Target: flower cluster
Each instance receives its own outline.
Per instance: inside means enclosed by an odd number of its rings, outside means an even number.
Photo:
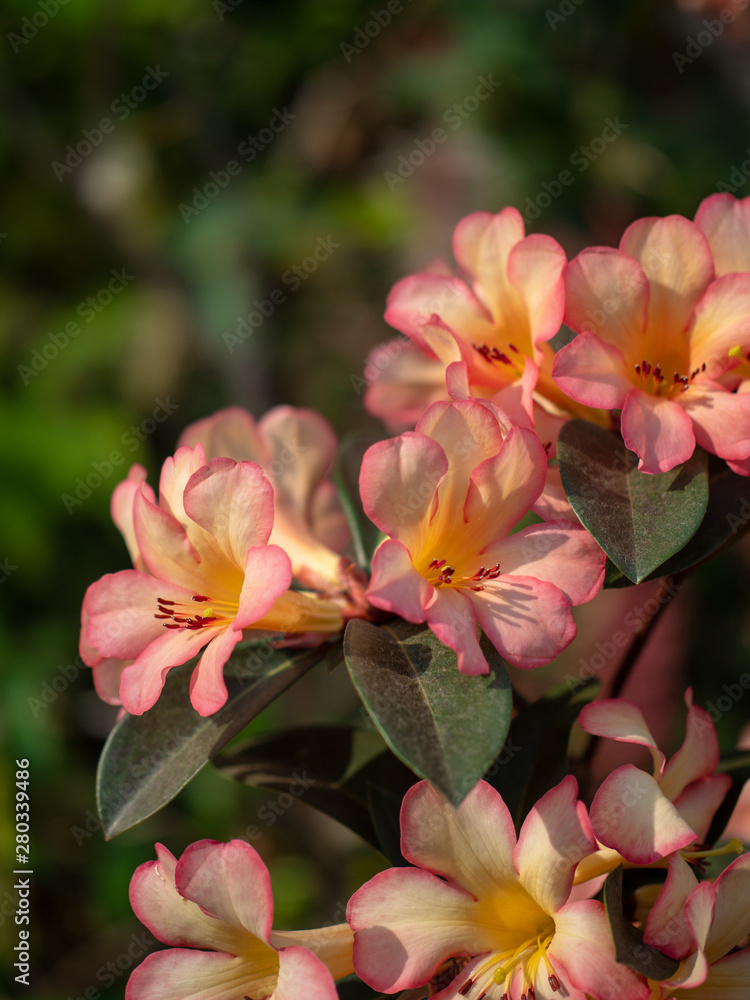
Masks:
[[[348,664],[356,689],[389,748],[361,766],[348,727],[342,739],[350,756],[337,761],[334,747],[311,782],[323,807],[339,816],[383,848],[400,802],[401,866],[382,871],[350,896],[346,923],[305,931],[273,931],[270,876],[258,853],[244,841],[194,843],[177,859],[164,847],[132,877],[131,898],[135,913],[168,948],[150,955],[128,981],[127,1000],[337,1000],[336,980],[356,976],[354,987],[421,1000],[664,1000],[739,1000],[750,995],[750,857],[736,839],[715,847],[732,809],[735,782],[724,766],[712,717],[688,693],[683,745],[668,759],[635,702],[614,698],[559,702],[580,724],[579,740],[611,740],[650,753],[651,770],[625,762],[596,785],[586,754],[565,773],[565,746],[544,750],[549,711],[524,727],[525,698],[513,704],[506,664],[527,670],[551,663],[576,637],[575,607],[595,599],[612,565],[635,584],[699,539],[680,571],[711,555],[728,537],[704,455],[695,456],[697,490],[668,475],[703,448],[734,486],[750,474],[750,201],[715,194],[702,203],[693,221],[677,216],[636,220],[616,248],[588,247],[571,261],[551,236],[526,234],[517,210],[472,214],[458,223],[452,244],[461,275],[440,262],[395,284],[385,319],[409,339],[382,345],[369,357],[366,407],[394,435],[372,444],[346,476],[329,424],[313,411],[279,406],[258,420],[234,406],[188,427],[162,469],[156,494],[140,464],[113,491],[112,514],[133,564],[90,585],[82,605],[81,652],[102,698],[122,708],[119,725],[136,722],[160,700],[168,672],[191,661],[190,702],[199,715],[232,719],[201,764],[237,733],[224,672],[242,641]],[[627,483],[611,468],[579,490],[570,474],[570,440],[583,420],[595,425],[605,456],[629,450]],[[577,507],[585,491],[595,522],[655,539],[653,563],[628,571],[624,555]],[[501,734],[459,731],[450,698],[461,698],[469,718],[479,699],[502,703]],[[512,716],[524,739],[542,745],[509,776],[487,768],[508,736]],[[434,726],[435,755],[423,733],[407,747],[412,708]],[[387,782],[406,764],[417,774],[395,793]],[[671,517],[650,524],[657,490]],[[413,701],[392,705],[395,674]],[[741,855],[712,878],[708,866],[732,852]],[[262,772],[276,788],[288,759]],[[615,517],[632,492],[650,500]],[[169,712],[195,715],[165,694]],[[622,661],[631,666],[640,647],[635,643]],[[302,757],[315,762],[315,735]],[[625,884],[628,906],[612,899]],[[375,690],[386,710],[367,700]]]
[[[321,1000],[337,998],[334,981],[354,971],[369,986],[388,995],[424,986],[443,1000],[557,1000],[646,1000],[665,997],[728,998],[744,996],[750,972],[750,947],[742,946],[750,930],[750,854],[742,854],[714,880],[697,881],[695,865],[725,851],[742,851],[737,841],[713,853],[698,843],[718,804],[715,790],[726,776],[715,774],[715,729],[703,710],[690,704],[685,742],[667,764],[635,706],[622,700],[594,703],[582,712],[581,724],[601,735],[650,747],[661,779],[658,791],[631,799],[617,822],[616,851],[602,816],[601,797],[611,802],[614,786],[625,780],[621,768],[601,785],[589,814],[570,775],[536,801],[516,833],[511,814],[497,789],[481,780],[457,808],[424,780],[409,789],[401,807],[401,853],[411,866],[385,869],[352,894],[345,924],[298,932],[271,932],[272,904],[268,873],[255,851],[242,841],[193,843],[178,861],[157,844],[157,861],[142,865],[132,878],[131,899],[134,911],[160,940],[175,947],[151,954],[130,978],[126,1000],[284,1000],[303,996]],[[666,880],[638,889],[635,926],[642,936],[642,952],[672,959],[673,972],[660,978],[618,962],[604,904],[596,898],[603,872],[616,864],[667,871]]]

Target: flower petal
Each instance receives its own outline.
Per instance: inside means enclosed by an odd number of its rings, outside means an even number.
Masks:
[[[728,774],[715,774],[691,782],[686,789],[673,799],[675,806],[685,821],[695,832],[699,842],[704,843],[715,814],[725,799],[732,786],[732,781]]]
[[[687,413],[693,422],[693,430],[697,443],[709,451],[727,460],[743,461],[750,457],[750,393],[730,393],[717,383],[710,385],[696,383],[684,394],[681,401]]]
[[[566,266],[564,277],[566,297],[565,323],[578,333],[596,334],[601,341],[624,352],[627,357],[642,355],[650,290],[647,278],[637,261],[623,252],[607,247],[587,248]]]
[[[292,566],[288,555],[277,545],[260,545],[249,548],[244,561],[244,579],[233,627],[237,629],[247,628],[257,622],[270,611],[277,599],[287,592],[292,582]]]
[[[273,900],[268,870],[256,851],[243,840],[235,840],[225,843],[203,839],[188,846],[177,863],[175,871],[175,885],[181,895],[199,905],[204,912],[230,926],[250,933],[268,944],[273,918]]]
[[[226,951],[236,947],[237,937],[233,929],[203,912],[197,904],[184,898],[177,890],[175,883],[176,858],[162,844],[156,844],[157,860],[140,865],[136,870],[131,880],[129,894],[132,907],[136,916],[160,941],[173,946],[211,948],[220,951]]]
[[[279,954],[279,972],[274,996],[276,1000],[299,1000],[302,995],[308,1000],[338,1000],[338,994],[331,973],[321,961],[310,951],[303,947],[291,946],[281,950]]]
[[[591,806],[590,817],[596,836],[602,844],[618,851],[627,860],[637,865],[651,864],[692,843],[697,836],[682,818],[676,808],[664,795],[653,777],[632,765],[624,765],[610,774],[598,789]]]
[[[692,989],[681,997],[677,994],[680,1000],[745,1000],[750,979],[750,948],[746,948],[724,958],[710,966],[705,981],[699,986]]]
[[[736,859],[723,871],[714,884],[715,894],[714,918],[705,948],[707,961],[711,964],[726,955],[735,947],[741,943],[750,932],[750,854],[744,854]]]
[[[462,219],[455,228],[453,239],[453,249],[457,262],[472,279],[475,292],[494,318],[510,311],[516,320],[524,314],[520,296],[514,289],[509,287],[508,274],[508,259],[513,248],[524,239],[524,224],[520,213],[515,207],[507,207],[496,215],[486,212],[476,212]]]
[[[138,492],[134,501],[134,523],[137,542],[141,556],[148,569],[153,575],[178,586],[191,590],[193,594],[201,594],[205,585],[205,567],[201,567],[201,557],[192,544],[183,525],[173,514],[152,502],[143,492]],[[227,596],[226,591],[220,594],[212,593],[212,597]]]
[[[695,949],[695,936],[687,921],[685,908],[688,897],[699,883],[690,866],[677,851],[670,859],[667,879],[649,913],[644,931],[644,943],[675,959],[682,959]]]
[[[512,818],[500,794],[488,783],[482,780],[471,790],[458,807],[454,806],[426,781],[418,782],[406,792],[401,811],[401,850],[406,860],[444,878],[479,899],[517,882],[513,853],[516,846],[516,835]]]
[[[233,406],[222,409],[209,417],[191,424],[181,433],[178,445],[193,447],[200,443],[204,450],[206,461],[218,457],[226,457],[238,462],[246,461],[255,462],[264,467],[269,459],[268,450],[257,429],[252,415],[244,408]]]
[[[691,782],[712,774],[718,765],[720,754],[718,740],[715,727],[707,711],[701,707],[690,703],[687,714],[685,738],[680,748],[667,762],[660,785],[665,795],[673,801]]]
[[[420,869],[396,868],[379,873],[352,895],[347,910],[347,919],[354,931],[354,965],[358,976],[375,989],[396,993],[400,990],[425,984],[443,961],[452,956],[476,954],[492,948],[491,934],[476,925],[480,907],[468,893]]]
[[[643,218],[630,225],[622,237],[620,249],[637,260],[649,281],[648,329],[656,332],[667,347],[680,342],[680,337],[688,325],[692,311],[714,277],[714,264],[706,237],[694,223],[680,216],[673,215],[665,218]]]
[[[437,315],[441,320],[465,341],[481,344],[492,338],[494,329],[490,316],[461,279],[429,272],[422,272],[398,281],[389,294],[385,317],[386,322],[407,335],[431,358],[435,356],[424,337],[422,327]]]
[[[151,502],[155,502],[155,498],[152,488],[145,483],[147,472],[142,465],[134,464],[129,471],[127,479],[119,483],[114,489],[111,500],[111,517],[123,536],[135,568],[141,571],[145,571],[146,567],[141,557],[135,532],[133,507],[136,493],[142,488],[144,494]]]
[[[639,470],[648,473],[666,472],[690,458],[695,448],[695,439],[690,418],[682,406],[665,397],[655,397],[635,389],[628,395],[623,407],[621,418],[622,435],[627,448],[639,456]]]
[[[505,573],[512,576],[526,576],[551,583],[561,590],[570,604],[577,605],[591,600],[600,590],[604,579],[606,555],[587,531],[579,525],[574,525],[569,521],[553,521],[532,525],[511,535],[484,551],[489,563],[499,562]]]
[[[563,347],[555,356],[552,373],[555,383],[571,398],[586,405],[609,409],[620,408],[633,387],[623,354],[619,348],[607,343],[598,336],[589,332],[580,333],[570,344]]]
[[[126,570],[105,576],[88,587],[83,604],[83,615],[87,621],[85,637],[86,643],[103,657],[112,657],[122,660],[135,659],[152,643],[164,636],[163,622],[154,616],[159,612],[159,598],[190,602],[194,591],[167,584],[151,575],[133,570]]]
[[[565,294],[562,276],[566,263],[565,251],[553,238],[544,234],[533,234],[520,241],[512,250],[508,259],[508,277],[513,286],[519,291],[529,318],[530,333],[533,344],[537,345],[551,338],[558,332],[563,320]]]
[[[408,551],[402,543],[393,539],[388,539],[381,544],[373,556],[371,580],[367,590],[368,598],[374,606],[398,615],[408,621],[416,624],[426,621],[425,607],[433,596],[433,587],[424,577],[415,570]]]
[[[471,676],[489,673],[489,666],[479,644],[477,625],[477,616],[474,604],[465,593],[449,587],[433,588],[433,597],[431,603],[425,608],[425,617],[435,635],[446,645],[457,653],[458,659],[457,663],[459,671]]]
[[[475,546],[467,541],[466,549],[485,553],[496,539],[503,539],[514,526],[528,511],[543,490],[546,480],[547,456],[537,434],[528,427],[512,427],[504,440],[499,443],[497,453],[477,463],[470,470],[463,470],[464,497],[460,499],[460,491],[456,489],[455,501],[462,500],[463,518],[476,534]]]
[[[503,575],[486,583],[482,592],[470,594],[470,599],[480,625],[494,646],[508,662],[524,669],[530,669],[550,662],[575,638],[576,628],[567,600],[561,591],[552,584],[530,577],[510,575]]]
[[[407,432],[399,437],[377,443],[368,449],[362,461],[359,483],[360,493],[365,512],[380,530],[397,538],[415,555],[420,552],[426,522],[433,510],[438,486],[448,470],[448,460],[441,446],[424,433]]]
[[[714,261],[716,276],[722,276],[731,272],[750,271],[750,198],[738,200],[728,193],[718,193],[708,197],[701,203],[695,216],[695,223],[707,237]]]
[[[189,949],[169,949],[149,955],[133,972],[128,982],[125,995],[127,1000],[238,1000],[243,997],[248,989],[260,996],[269,996],[268,990],[275,988],[276,974],[253,978],[250,964],[241,958],[219,952],[196,951]]]
[[[647,747],[651,752],[655,767],[654,777],[658,779],[664,768],[666,758],[663,752],[659,749],[653,736],[639,707],[632,702],[620,698],[596,701],[584,706],[579,715],[579,723],[584,730],[593,735],[621,742],[631,743]]]
[[[549,955],[558,977],[567,988],[569,983],[599,1000],[647,1000],[651,992],[647,982],[624,965],[616,962],[611,933],[603,905],[593,899],[567,904],[555,914],[555,934],[549,949]]]
[[[741,347],[745,359],[750,349],[750,273],[740,273],[727,275],[712,282],[696,307],[689,329],[691,371],[706,362],[709,376],[716,378],[735,364],[736,360],[728,355],[730,348]]]
[[[371,415],[383,421],[391,434],[413,428],[426,408],[437,400],[445,398],[445,367],[440,361],[430,358],[415,343],[399,338],[375,347],[369,354],[365,365],[364,376],[368,385],[364,400],[365,409]]]
[[[134,715],[140,715],[154,705],[162,691],[167,673],[171,668],[183,664],[199,653],[200,649],[222,633],[223,629],[210,627],[193,630],[182,628],[167,631],[154,641],[128,666],[123,669],[120,687],[121,702],[127,712]]]
[[[537,903],[549,914],[553,914],[567,902],[572,886],[576,866],[580,860],[595,851],[597,846],[585,807],[577,798],[578,786],[574,777],[569,775],[537,801],[528,814],[522,825],[513,858],[521,883]]]
[[[236,645],[243,637],[241,630],[225,629],[209,642],[191,677],[190,690],[191,703],[197,712],[204,717],[211,715],[223,707],[227,700],[228,692],[223,676],[224,667]]]
[[[244,567],[248,548],[265,545],[271,533],[274,514],[274,489],[257,464],[246,462],[236,463],[231,458],[214,458],[194,473],[185,487],[184,496],[185,511],[189,518],[212,535],[227,560],[237,567]]]

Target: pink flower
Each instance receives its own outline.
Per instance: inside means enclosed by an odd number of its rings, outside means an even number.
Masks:
[[[350,549],[350,533],[334,484],[328,477],[335,457],[337,444],[334,431],[316,411],[280,406],[270,410],[257,424],[249,412],[239,407],[230,407],[187,427],[180,437],[179,445],[203,446],[206,458],[227,457],[239,462],[247,461],[259,464],[274,487],[274,521],[269,543],[279,545],[291,559],[294,576],[305,586],[335,594],[342,586],[342,554]]]
[[[88,588],[83,607],[82,656],[100,672],[106,660],[132,661],[121,670],[119,696],[126,711],[140,715],[157,701],[169,669],[204,651],[191,679],[191,703],[202,716],[214,713],[226,702],[227,692],[222,668],[246,629],[258,629],[268,633],[315,633],[318,639],[341,629],[344,617],[336,604],[290,589],[292,569],[289,557],[279,546],[267,544],[273,522],[273,489],[257,464],[216,457],[206,464],[200,444],[196,448],[182,447],[162,467],[159,503],[137,469],[116,491],[112,501],[115,518],[126,539],[135,568],[106,576]]]
[[[535,384],[540,363],[550,369],[553,353],[546,342],[558,332],[562,319],[564,299],[562,273],[566,260],[562,247],[549,236],[538,234],[525,236],[523,220],[517,209],[508,207],[496,215],[480,211],[461,219],[454,232],[453,251],[467,278],[454,277],[442,263],[399,281],[391,291],[385,315],[386,321],[412,339],[415,345],[433,362],[434,373],[426,363],[419,364],[405,352],[392,367],[383,364],[382,375],[376,375],[364,401],[368,411],[392,424],[408,424],[413,415],[434,400],[440,368],[462,359],[466,363],[474,396],[492,397],[503,407],[501,393],[525,375]],[[559,403],[565,399],[550,378],[545,376],[542,394]],[[371,370],[391,345],[385,345],[367,361]]]
[[[650,750],[654,765],[652,775],[630,764],[618,768],[609,775],[598,789],[590,809],[592,826],[600,843],[611,850],[603,853],[604,869],[613,868],[624,859],[635,865],[652,865],[674,852],[700,846],[706,837],[714,815],[731,787],[729,775],[716,773],[719,757],[719,748],[714,725],[705,709],[692,705],[692,690],[687,690],[686,701],[688,708],[685,738],[681,747],[668,761],[656,744],[638,707],[623,699],[611,699],[592,703],[584,707],[578,718],[582,728],[594,735],[643,746]]]
[[[174,947],[151,954],[131,974],[126,991],[127,1000],[298,1000],[338,1000],[334,980],[352,972],[352,933],[346,924],[306,931],[272,932],[273,904],[269,873],[255,850],[244,841],[234,840],[226,844],[205,840],[190,845],[178,860],[162,845],[156,844],[157,860],[138,867],[129,886],[133,911],[158,939]]]
[[[602,586],[605,556],[587,532],[565,520],[536,524],[510,534],[544,490],[547,458],[537,435],[528,428],[506,428],[492,406],[476,399],[432,404],[413,431],[370,447],[363,460],[359,487],[366,513],[389,538],[375,551],[368,597],[373,605],[415,623],[427,622],[439,639],[458,653],[458,668],[468,674],[486,673],[489,669],[477,639],[477,622],[501,654],[512,664],[529,669],[548,662],[572,641],[576,630],[569,607],[591,599]]]
[[[741,946],[750,932],[750,855],[744,854],[727,867],[714,882],[698,883],[690,866],[678,855],[672,856],[666,881],[649,914],[644,931],[644,942],[681,961],[677,972],[667,980],[660,982],[649,980],[655,1000],[672,996],[684,1000],[740,999],[746,995],[750,981],[750,948]]]
[[[556,355],[552,373],[556,382],[570,397],[588,406],[621,409],[621,430],[626,446],[640,456],[639,469],[650,474],[667,471],[691,457],[696,443],[732,463],[750,457],[750,394],[730,392],[739,382],[737,375],[729,386],[723,376],[739,367],[750,349],[750,273],[716,276],[707,238],[696,225],[679,216],[639,219],[624,233],[619,250],[603,247],[585,249],[565,270],[566,307],[564,320],[579,335]]]
[[[544,1000],[562,996],[575,1000],[645,1000],[649,993],[645,980],[615,962],[613,944],[603,904],[589,899],[569,902],[576,864],[596,847],[584,806],[576,800],[577,782],[570,775],[540,799],[526,817],[517,840],[509,811],[498,793],[482,780],[456,809],[424,780],[407,791],[401,811],[401,851],[414,868],[395,868],[380,873],[353,895],[346,915],[354,931],[354,965],[358,976],[375,989],[391,993],[432,982],[441,1000],[517,1000],[526,996]]]
[[[708,242],[714,262],[716,277],[722,277],[730,273],[750,271],[750,196],[740,200],[727,193],[710,195],[701,203],[695,216],[695,223],[704,234]]]

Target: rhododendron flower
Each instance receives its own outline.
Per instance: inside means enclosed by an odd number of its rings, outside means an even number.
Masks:
[[[517,840],[512,819],[499,793],[482,780],[456,809],[424,780],[413,786],[405,796],[401,812],[401,851],[414,868],[395,868],[380,873],[353,895],[346,915],[354,931],[354,962],[357,975],[374,988],[391,993],[429,983],[449,958],[457,959],[433,985],[440,985],[455,972],[453,981],[437,994],[443,1000],[518,1000],[522,997],[610,1000],[645,1000],[649,993],[646,981],[615,961],[613,944],[603,904],[590,899],[569,902],[575,865],[596,847],[584,805],[576,800],[577,782],[570,775],[540,799],[526,817]]]
[[[325,420],[314,411],[278,405],[256,423],[249,412],[239,407],[229,407],[187,427],[180,436],[179,445],[202,445],[207,459],[222,457],[258,463],[274,487],[274,522],[269,543],[279,545],[290,557],[294,575],[304,586],[333,592],[340,588],[342,554],[350,548],[350,534],[335,486],[328,476],[335,457],[337,444],[334,432]]]
[[[610,699],[585,705],[579,716],[580,726],[591,734],[648,748],[653,758],[653,774],[629,764],[618,768],[609,775],[598,789],[590,809],[592,826],[600,843],[623,857],[610,856],[608,867],[614,868],[623,859],[637,865],[649,865],[673,853],[703,843],[714,815],[731,787],[730,776],[716,772],[719,759],[719,747],[714,725],[706,711],[692,704],[692,690],[687,690],[686,699],[688,708],[685,737],[682,746],[668,761],[656,744],[638,707],[625,699]]]
[[[565,270],[566,305],[565,321],[579,335],[556,354],[552,377],[569,396],[586,405],[621,410],[621,429],[625,445],[639,456],[639,468],[646,473],[665,472],[691,457],[696,443],[732,463],[750,457],[750,394],[733,392],[720,378],[738,366],[750,350],[750,273],[728,274],[715,279],[714,263],[706,236],[695,224],[679,216],[639,219],[625,231],[618,250],[602,247],[585,249]]]
[[[85,635],[81,646],[91,660],[111,658],[134,661],[122,669],[119,696],[126,711],[139,715],[156,703],[167,672],[205,649],[191,680],[191,702],[202,716],[214,713],[226,702],[227,692],[222,668],[246,629],[259,629],[266,633],[299,633],[320,638],[340,630],[344,620],[337,604],[291,589],[292,569],[288,555],[278,546],[267,544],[273,522],[273,488],[257,464],[216,457],[206,464],[200,444],[194,449],[185,446],[163,464],[159,502],[138,473],[121,485],[113,503],[136,568],[106,576],[89,587],[84,602]]]
[[[695,223],[707,238],[714,262],[716,277],[736,272],[750,271],[750,197],[739,200],[727,192],[709,196],[701,203],[695,216]],[[749,377],[746,371],[744,377]]]
[[[547,457],[536,433],[524,427],[505,428],[495,408],[477,400],[432,404],[413,431],[373,445],[362,460],[360,490],[366,515],[389,537],[374,553],[368,597],[373,605],[415,623],[427,622],[439,639],[458,653],[458,668],[468,674],[486,673],[489,668],[478,642],[477,622],[507,661],[526,669],[551,661],[573,638],[576,632],[569,606],[589,600],[598,592],[603,579],[605,556],[587,532],[565,520],[535,524],[509,535],[539,497],[545,485]]]
[[[678,855],[672,857],[666,882],[649,914],[644,931],[644,942],[680,961],[679,969],[668,980],[650,983],[654,1000],[673,997],[683,1000],[743,1000],[750,987],[750,947],[738,949],[750,932],[750,855],[744,854],[727,867],[714,882],[698,883],[689,865]]]
[[[338,1000],[334,979],[352,973],[352,933],[346,924],[305,931],[272,932],[273,904],[269,873],[255,850],[244,841],[235,840],[225,844],[206,840],[189,845],[178,861],[163,845],[156,844],[157,859],[137,868],[130,885],[130,899],[135,914],[159,940],[174,947],[151,954],[131,974],[126,991],[127,1000],[298,1000]]]

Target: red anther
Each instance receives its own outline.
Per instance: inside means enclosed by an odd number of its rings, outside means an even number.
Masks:
[[[177,629],[181,627],[181,626],[177,624],[173,624],[165,622],[162,626],[168,629]]]
[[[157,603],[170,606],[174,606],[176,602],[163,599],[159,598],[157,598]]]
[[[473,587],[469,588],[473,591],[480,592],[484,590],[485,589],[483,585]]]
[[[184,625],[185,628],[191,630],[200,630],[203,626],[202,622],[192,622]]]
[[[535,995],[535,991],[533,987],[534,986],[529,986],[528,995],[529,1000],[536,1000]]]
[[[484,1000],[488,992],[489,988],[488,986],[487,988],[483,990],[481,994],[475,999],[477,1000]]]
[[[673,380],[675,384],[682,380],[679,374],[675,371]]]
[[[638,363],[637,365],[636,363],[635,368],[636,373],[640,375],[641,373],[641,367]]]
[[[196,595],[192,596],[191,600],[197,602],[205,602],[209,601],[209,597],[200,595]]]
[[[432,559],[429,565],[428,564],[428,569],[430,569],[434,568],[437,564],[437,559]]]
[[[440,568],[446,564],[446,560],[444,559],[440,559],[442,560],[434,560],[434,568]]]
[[[701,370],[702,372],[706,371],[706,363],[702,363]],[[750,358],[750,352],[748,355],[748,358]]]
[[[154,614],[153,617],[159,619],[170,619],[172,616],[169,614]]]
[[[557,977],[553,974],[548,977],[549,984],[553,992],[559,991],[560,987],[560,983]]]
[[[513,344],[509,342],[509,347],[512,351],[516,353],[520,353],[518,348]]]
[[[462,996],[466,996],[475,983],[474,977],[471,977],[463,986],[459,988],[458,993]]]

